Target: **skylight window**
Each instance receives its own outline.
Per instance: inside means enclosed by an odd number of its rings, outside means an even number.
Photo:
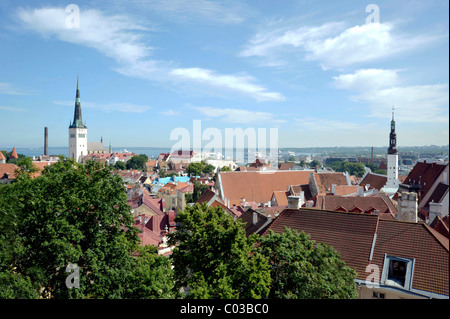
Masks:
[[[412,282],[413,277],[414,259],[385,255],[384,266],[383,264],[382,282],[386,285],[393,286],[410,290]]]

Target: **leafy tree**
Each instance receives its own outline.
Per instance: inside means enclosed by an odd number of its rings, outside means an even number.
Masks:
[[[306,162],[303,160],[301,160],[299,164],[299,166],[303,166],[302,167],[306,166]]]
[[[288,160],[288,162],[295,162],[295,156],[290,156]]]
[[[317,168],[315,167],[320,166],[320,162],[316,160],[312,160],[309,164],[310,167],[313,168]]]
[[[232,169],[228,166],[224,166],[221,168],[221,172],[230,172],[231,170]]]
[[[212,298],[216,299],[247,298],[266,298],[269,292],[270,278],[268,259],[253,249],[256,237],[247,238],[241,221],[235,223],[232,216],[228,215],[219,207],[214,208],[197,204],[179,213],[175,220],[178,224],[177,231],[169,235],[169,243],[177,245],[172,254],[171,259],[175,268],[174,276],[176,289],[187,286],[188,292],[186,298]]]
[[[143,170],[145,169],[145,165],[148,160],[148,156],[144,154],[139,154],[141,155],[136,155],[127,161],[126,166],[127,169]]]
[[[203,171],[205,165],[201,162],[197,162],[193,163],[190,163],[186,168],[186,172],[190,175],[196,176],[200,176]]]
[[[188,193],[186,195],[186,202],[188,203],[192,203],[196,202],[207,189],[209,189],[209,186],[207,185],[202,184],[196,180],[195,179],[193,183],[194,185],[193,193],[192,194]]]
[[[316,243],[310,239],[309,235],[286,227],[284,233],[275,233],[270,230],[266,236],[260,237],[258,249],[260,253],[270,259],[272,266],[271,274],[272,282],[270,298],[293,299],[321,299],[325,298],[340,299],[358,298],[355,283],[356,272],[345,265],[337,252],[333,248],[322,243]]]
[[[203,168],[202,173],[206,174],[210,174],[214,172],[215,168],[216,167],[210,164],[205,164]]]
[[[365,171],[364,165],[361,163],[355,163],[344,161],[334,161],[330,166],[337,172],[347,172],[351,175],[354,175],[358,177],[362,177],[364,175]]]
[[[105,298],[160,297],[166,295],[167,278],[171,278],[171,270],[156,256],[143,252],[135,258],[131,255],[136,252],[139,241],[136,228],[132,226],[133,221],[121,178],[112,174],[109,168],[102,168],[101,163],[91,162],[81,166],[70,159],[65,162],[61,161],[45,168],[41,177],[31,179],[25,174],[19,175],[16,182],[0,187],[0,283],[8,283],[7,287],[0,284],[0,296],[11,297],[34,297],[33,293],[45,298]],[[65,271],[69,263],[78,265],[80,274],[79,279],[79,288],[67,289],[66,280],[70,273]],[[153,287],[137,285],[138,282],[150,285],[153,280]],[[11,287],[20,291],[15,295],[11,293]],[[153,291],[156,295],[146,295]],[[163,277],[158,275],[165,272]]]
[[[125,170],[126,168],[126,163],[122,161],[118,161],[114,164],[113,168],[114,166],[114,169],[121,170]]]

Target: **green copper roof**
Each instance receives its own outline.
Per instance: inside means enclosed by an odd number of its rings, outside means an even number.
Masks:
[[[75,105],[74,118],[73,123],[68,127],[71,128],[87,128],[85,124],[84,125],[82,120],[81,105],[80,99],[79,84],[79,80],[77,75],[77,81],[76,98]]]

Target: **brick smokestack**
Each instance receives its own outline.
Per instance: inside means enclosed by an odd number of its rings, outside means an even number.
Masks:
[[[47,156],[48,156],[48,127],[45,127],[44,130],[44,155]]]

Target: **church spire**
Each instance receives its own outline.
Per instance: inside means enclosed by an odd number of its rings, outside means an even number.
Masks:
[[[389,143],[388,154],[398,154],[398,152],[396,140],[395,123],[394,116],[394,107],[393,105],[392,110],[392,111],[391,130],[389,138]]]
[[[74,118],[73,122],[70,126],[70,128],[86,128],[86,125],[82,123],[84,122],[82,121],[81,104],[80,99],[79,82],[79,78],[77,74],[77,79],[76,98],[75,103]]]

